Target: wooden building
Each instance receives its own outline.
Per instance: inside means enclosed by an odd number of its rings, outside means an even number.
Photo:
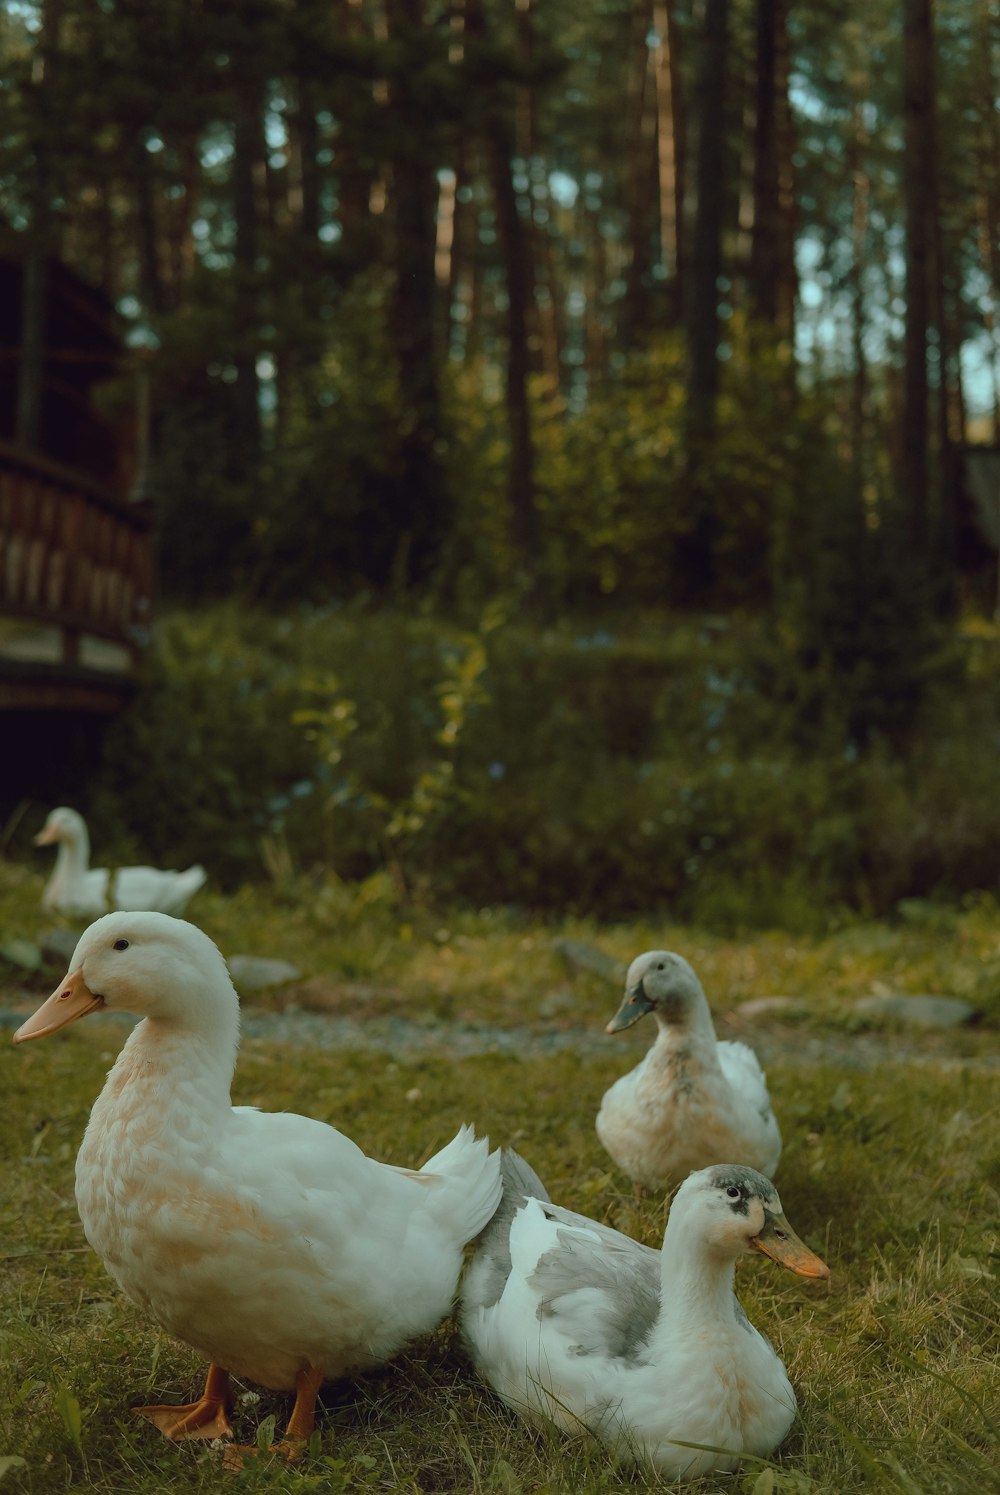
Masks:
[[[72,763],[92,759],[101,724],[126,703],[135,687],[138,662],[149,630],[153,574],[151,506],[135,497],[135,416],[115,419],[100,408],[98,387],[124,372],[126,355],[109,301],[63,265],[49,261],[43,268],[43,335],[33,373],[33,441],[21,440],[27,343],[24,333],[25,261],[0,257],[0,736],[7,771],[4,799],[73,788]]]

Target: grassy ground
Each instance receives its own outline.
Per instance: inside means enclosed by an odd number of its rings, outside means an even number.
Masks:
[[[815,941],[764,934],[733,941],[661,925],[542,927],[516,912],[398,914],[385,888],[288,884],[226,898],[204,894],[192,912],[224,949],[290,958],[307,974],[294,996],[304,1005],[405,1015],[438,1034],[446,1021],[598,1031],[618,993],[597,977],[569,977],[551,943],[556,933],[584,939],[623,960],[654,944],[676,947],[696,964],[719,1016],[747,998],[780,994],[797,997],[768,1076],[786,1142],[777,1182],[791,1222],[831,1265],[831,1284],[806,1284],[758,1257],[741,1265],[737,1287],[750,1318],[777,1344],[799,1394],[801,1416],[775,1459],[682,1487],[690,1491],[788,1495],[869,1490],[941,1495],[994,1488],[1000,1452],[997,1310],[1000,1120],[994,1057],[1000,1016],[1000,913],[986,901],[955,911],[914,906],[897,925],[855,925]],[[328,1387],[311,1456],[291,1468],[267,1458],[225,1477],[211,1448],[168,1445],[128,1413],[140,1401],[189,1399],[204,1373],[195,1355],[162,1334],[117,1292],[83,1239],[73,1197],[73,1162],[89,1109],[122,1037],[120,1028],[96,1018],[23,1050],[0,1043],[0,1274],[0,1493],[214,1491],[228,1478],[235,1490],[481,1492],[485,1495],[585,1495],[664,1488],[641,1472],[615,1469],[591,1442],[533,1437],[475,1380],[452,1323],[376,1375]],[[522,1051],[454,1060],[438,1053],[309,1052],[250,1039],[243,1045],[234,1099],[332,1120],[375,1156],[409,1165],[424,1158],[466,1120],[525,1153],[558,1200],[658,1244],[665,1206],[654,1198],[638,1206],[597,1142],[592,1123],[601,1093],[651,1038],[641,1027],[606,1049],[556,1052],[525,1042]],[[987,1015],[981,1027],[906,1045],[907,1063],[894,1058],[898,1036],[864,1031],[849,1004],[877,984],[970,997]],[[39,933],[38,875],[0,865],[0,940]],[[287,1415],[286,1399],[247,1387],[237,1409],[237,1432],[247,1442]],[[35,1004],[61,972],[27,979],[8,968],[0,1001]],[[864,1068],[844,1067],[844,1048],[856,1039],[869,1045]],[[873,1040],[885,1045],[883,1062],[871,1065]]]

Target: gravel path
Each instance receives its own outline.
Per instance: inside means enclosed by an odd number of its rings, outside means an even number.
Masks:
[[[244,1004],[242,1019],[243,1039],[317,1050],[355,1049],[389,1053],[405,1061],[424,1056],[462,1058],[491,1053],[533,1057],[570,1051],[589,1057],[611,1058],[616,1052],[623,1072],[648,1046],[648,1034],[618,1038],[613,1049],[602,1029],[563,1023],[506,1026],[442,1020],[429,1014],[420,1019],[381,1014],[359,1019],[289,1005],[280,1012]],[[720,1037],[738,1037],[750,1043],[763,1064],[793,1062],[802,1065],[832,1064],[848,1070],[869,1071],[886,1062],[904,1062],[919,1067],[985,1073],[1000,1072],[1000,1054],[995,1035],[968,1029],[939,1033],[874,1032],[844,1033],[816,1032],[800,1025],[759,1020],[749,1024],[720,1015],[717,1024]],[[0,1030],[13,1031],[38,1004],[37,993],[10,990],[0,996]],[[127,1018],[116,1016],[112,1020],[121,1026],[130,1025]]]

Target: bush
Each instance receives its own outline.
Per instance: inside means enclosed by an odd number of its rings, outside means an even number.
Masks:
[[[865,752],[836,733],[803,748],[791,693],[762,664],[776,656],[756,629],[658,622],[620,635],[564,628],[540,634],[498,621],[471,635],[424,620],[348,608],[283,618],[229,608],[177,615],[163,621],[145,689],[111,732],[91,808],[102,847],[170,862],[201,860],[223,885],[263,876],[262,844],[281,845],[292,867],[360,879],[388,866],[406,893],[613,915],[648,911],[720,925],[826,926],[846,912],[885,913],[901,899],[995,889],[1000,810],[993,789],[1000,734],[995,680],[982,681],[976,696],[942,693],[904,751],[880,737]]]

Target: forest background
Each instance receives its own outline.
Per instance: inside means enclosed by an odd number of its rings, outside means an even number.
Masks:
[[[807,924],[998,889],[1000,674],[995,621],[1000,504],[966,449],[1000,445],[1000,124],[997,107],[1000,12],[992,0],[453,0],[37,0],[6,0],[0,119],[1,248],[25,259],[25,359],[32,357],[32,298],[53,255],[105,292],[122,317],[130,353],[105,398],[109,420],[144,410],[135,488],[158,512],[161,599],[145,689],[107,737],[103,768],[85,796],[114,850],[205,861],[222,883],[324,865],[344,876],[387,875],[396,891],[615,913],[658,905],[718,924]],[[23,399],[17,437],[36,442],[38,413]]]

